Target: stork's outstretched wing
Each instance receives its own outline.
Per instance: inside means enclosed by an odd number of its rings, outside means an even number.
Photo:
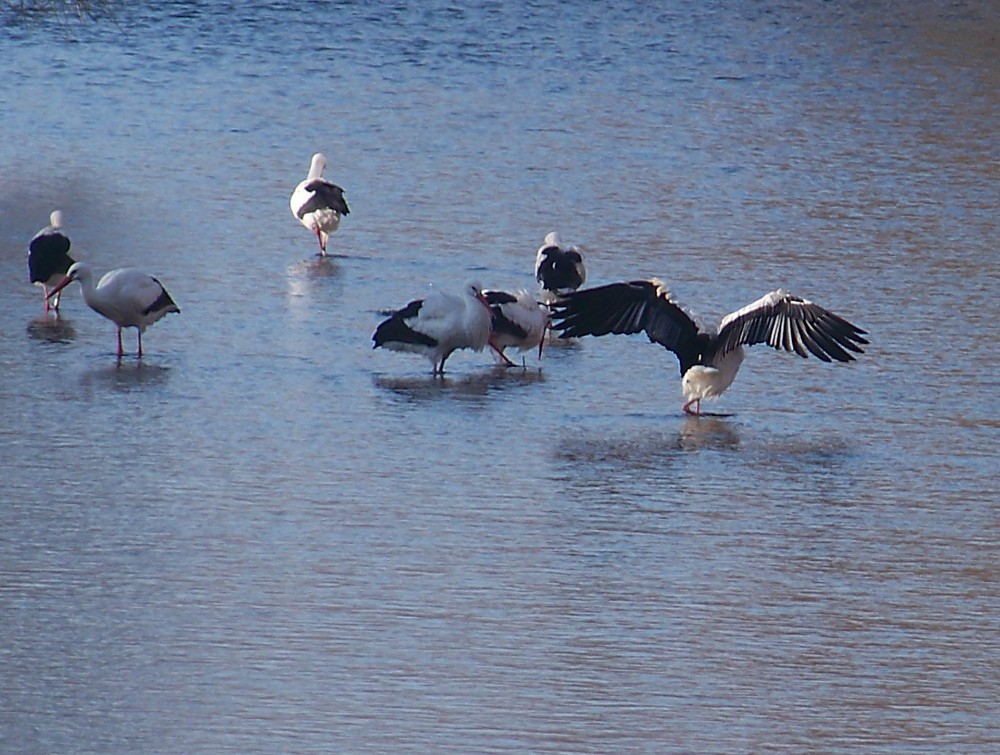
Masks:
[[[714,347],[715,354],[724,355],[740,346],[766,343],[776,349],[789,351],[805,357],[811,354],[824,361],[850,362],[856,359],[848,352],[863,353],[862,345],[869,344],[865,338],[866,332],[839,316],[810,301],[793,295],[783,289],[779,289],[726,316],[722,321]]]
[[[554,329],[558,330],[563,338],[577,337],[586,335],[601,336],[609,334],[632,334],[644,331],[652,342],[659,343],[678,357],[682,374],[697,361],[702,350],[708,341],[708,336],[700,333],[692,317],[674,300],[665,286],[657,279],[615,283],[578,291],[565,295],[552,305]]]

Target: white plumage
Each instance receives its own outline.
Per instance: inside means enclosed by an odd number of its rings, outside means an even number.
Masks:
[[[491,330],[491,311],[478,284],[470,283],[458,295],[434,290],[425,298],[409,302],[404,308],[395,311],[378,326],[373,336],[374,348],[382,347],[392,350],[422,354],[432,361],[434,375],[443,375],[446,359],[457,349],[470,349],[479,352],[487,345]]]
[[[94,273],[87,263],[77,262],[70,267],[66,279],[48,294],[54,296],[73,281],[80,281],[85,304],[117,325],[117,355],[123,357],[122,328],[135,327],[138,331],[138,356],[142,357],[142,332],[170,312],[180,313],[179,309],[162,284],[155,278],[133,268],[119,268],[106,273],[95,286]]]
[[[684,412],[700,415],[700,400],[719,397],[733,382],[744,357],[744,346],[762,343],[806,357],[810,354],[824,361],[855,361],[850,352],[863,353],[865,331],[818,305],[779,289],[724,317],[717,332],[699,326],[694,317],[682,308],[663,284],[655,279],[617,283],[569,293],[552,306],[554,326],[564,338],[587,335],[634,334],[644,330],[650,341],[658,343],[678,356],[685,399]]]
[[[295,187],[289,201],[291,212],[305,227],[316,235],[319,244],[321,256],[326,256],[329,235],[337,230],[342,216],[346,216],[350,212],[341,187],[323,178],[322,175],[327,165],[326,157],[321,153],[315,153],[312,157],[308,176]]]
[[[522,352],[538,347],[541,356],[543,337],[548,324],[548,310],[538,303],[534,296],[526,290],[520,290],[514,293],[503,291],[488,290],[483,293],[492,311],[492,329],[489,344],[507,366],[515,364],[503,353],[506,348],[513,347]]]

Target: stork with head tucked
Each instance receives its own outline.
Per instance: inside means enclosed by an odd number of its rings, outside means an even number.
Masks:
[[[576,246],[564,247],[557,232],[551,232],[546,235],[543,243],[536,253],[535,275],[540,287],[543,302],[547,304],[553,301],[563,294],[576,290],[585,282],[586,272],[581,253]]]
[[[507,357],[504,352],[507,347],[514,347],[523,352],[538,347],[539,358],[543,348],[544,336],[548,323],[548,312],[527,290],[521,290],[514,293],[496,290],[487,290],[484,294],[492,312],[492,327],[489,344],[506,366],[513,366],[514,362]]]
[[[62,211],[56,210],[50,214],[50,224],[38,232],[29,242],[28,257],[29,280],[43,289],[45,311],[52,309],[59,310],[59,295],[50,298],[50,290],[64,279],[70,267],[76,261],[69,254],[71,244],[70,240],[63,232]]]
[[[321,153],[315,153],[312,157],[308,176],[295,187],[289,202],[292,214],[309,230],[316,235],[320,250],[319,255],[326,257],[328,237],[339,227],[341,218],[350,212],[341,187],[323,178],[322,174],[327,165],[326,157]]]
[[[434,375],[443,375],[445,361],[457,349],[471,349],[477,352],[482,351],[489,341],[491,330],[491,310],[478,284],[469,282],[459,295],[435,290],[424,298],[409,302],[405,307],[394,311],[378,326],[373,335],[373,348],[383,347],[392,350],[422,354],[432,362]]]

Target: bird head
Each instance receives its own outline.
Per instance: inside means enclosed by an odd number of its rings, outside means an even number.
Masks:
[[[478,299],[491,314],[492,318],[492,310],[488,300],[483,292],[484,290],[482,286],[477,282],[471,282],[466,284],[466,293]]]
[[[58,284],[47,294],[47,298],[51,299],[64,288],[74,281],[79,280],[90,273],[90,268],[86,263],[80,262],[76,262],[68,269],[66,275],[62,281]]]
[[[327,165],[327,160],[324,154],[317,152],[311,158],[310,170],[308,175],[310,179],[321,177]]]

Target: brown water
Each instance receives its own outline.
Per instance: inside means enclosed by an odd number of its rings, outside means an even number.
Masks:
[[[993,752],[1000,748],[1000,515],[997,478],[1000,402],[997,379],[1000,23],[995,3],[749,4],[434,4],[175,4],[118,13],[115,23],[51,22],[4,15],[0,41],[0,417],[0,741],[5,751],[760,752]],[[756,347],[717,408],[732,418],[684,418],[675,359],[640,335],[554,345],[524,371],[496,372],[487,355],[456,354],[446,380],[431,379],[429,362],[369,348],[380,310],[474,278],[493,288],[531,286],[535,249],[552,229],[584,248],[591,284],[658,274],[694,309],[714,320],[780,285],[816,300],[869,330],[872,346],[855,365],[827,365]],[[114,361],[114,329],[69,290],[60,319],[46,318],[24,268],[25,243],[58,206],[77,251],[100,270],[131,263],[159,275],[183,310],[146,332],[144,360]],[[328,176],[345,187],[352,211],[332,240],[333,262],[311,260],[314,242],[288,213],[287,198],[317,149],[331,158]]]

